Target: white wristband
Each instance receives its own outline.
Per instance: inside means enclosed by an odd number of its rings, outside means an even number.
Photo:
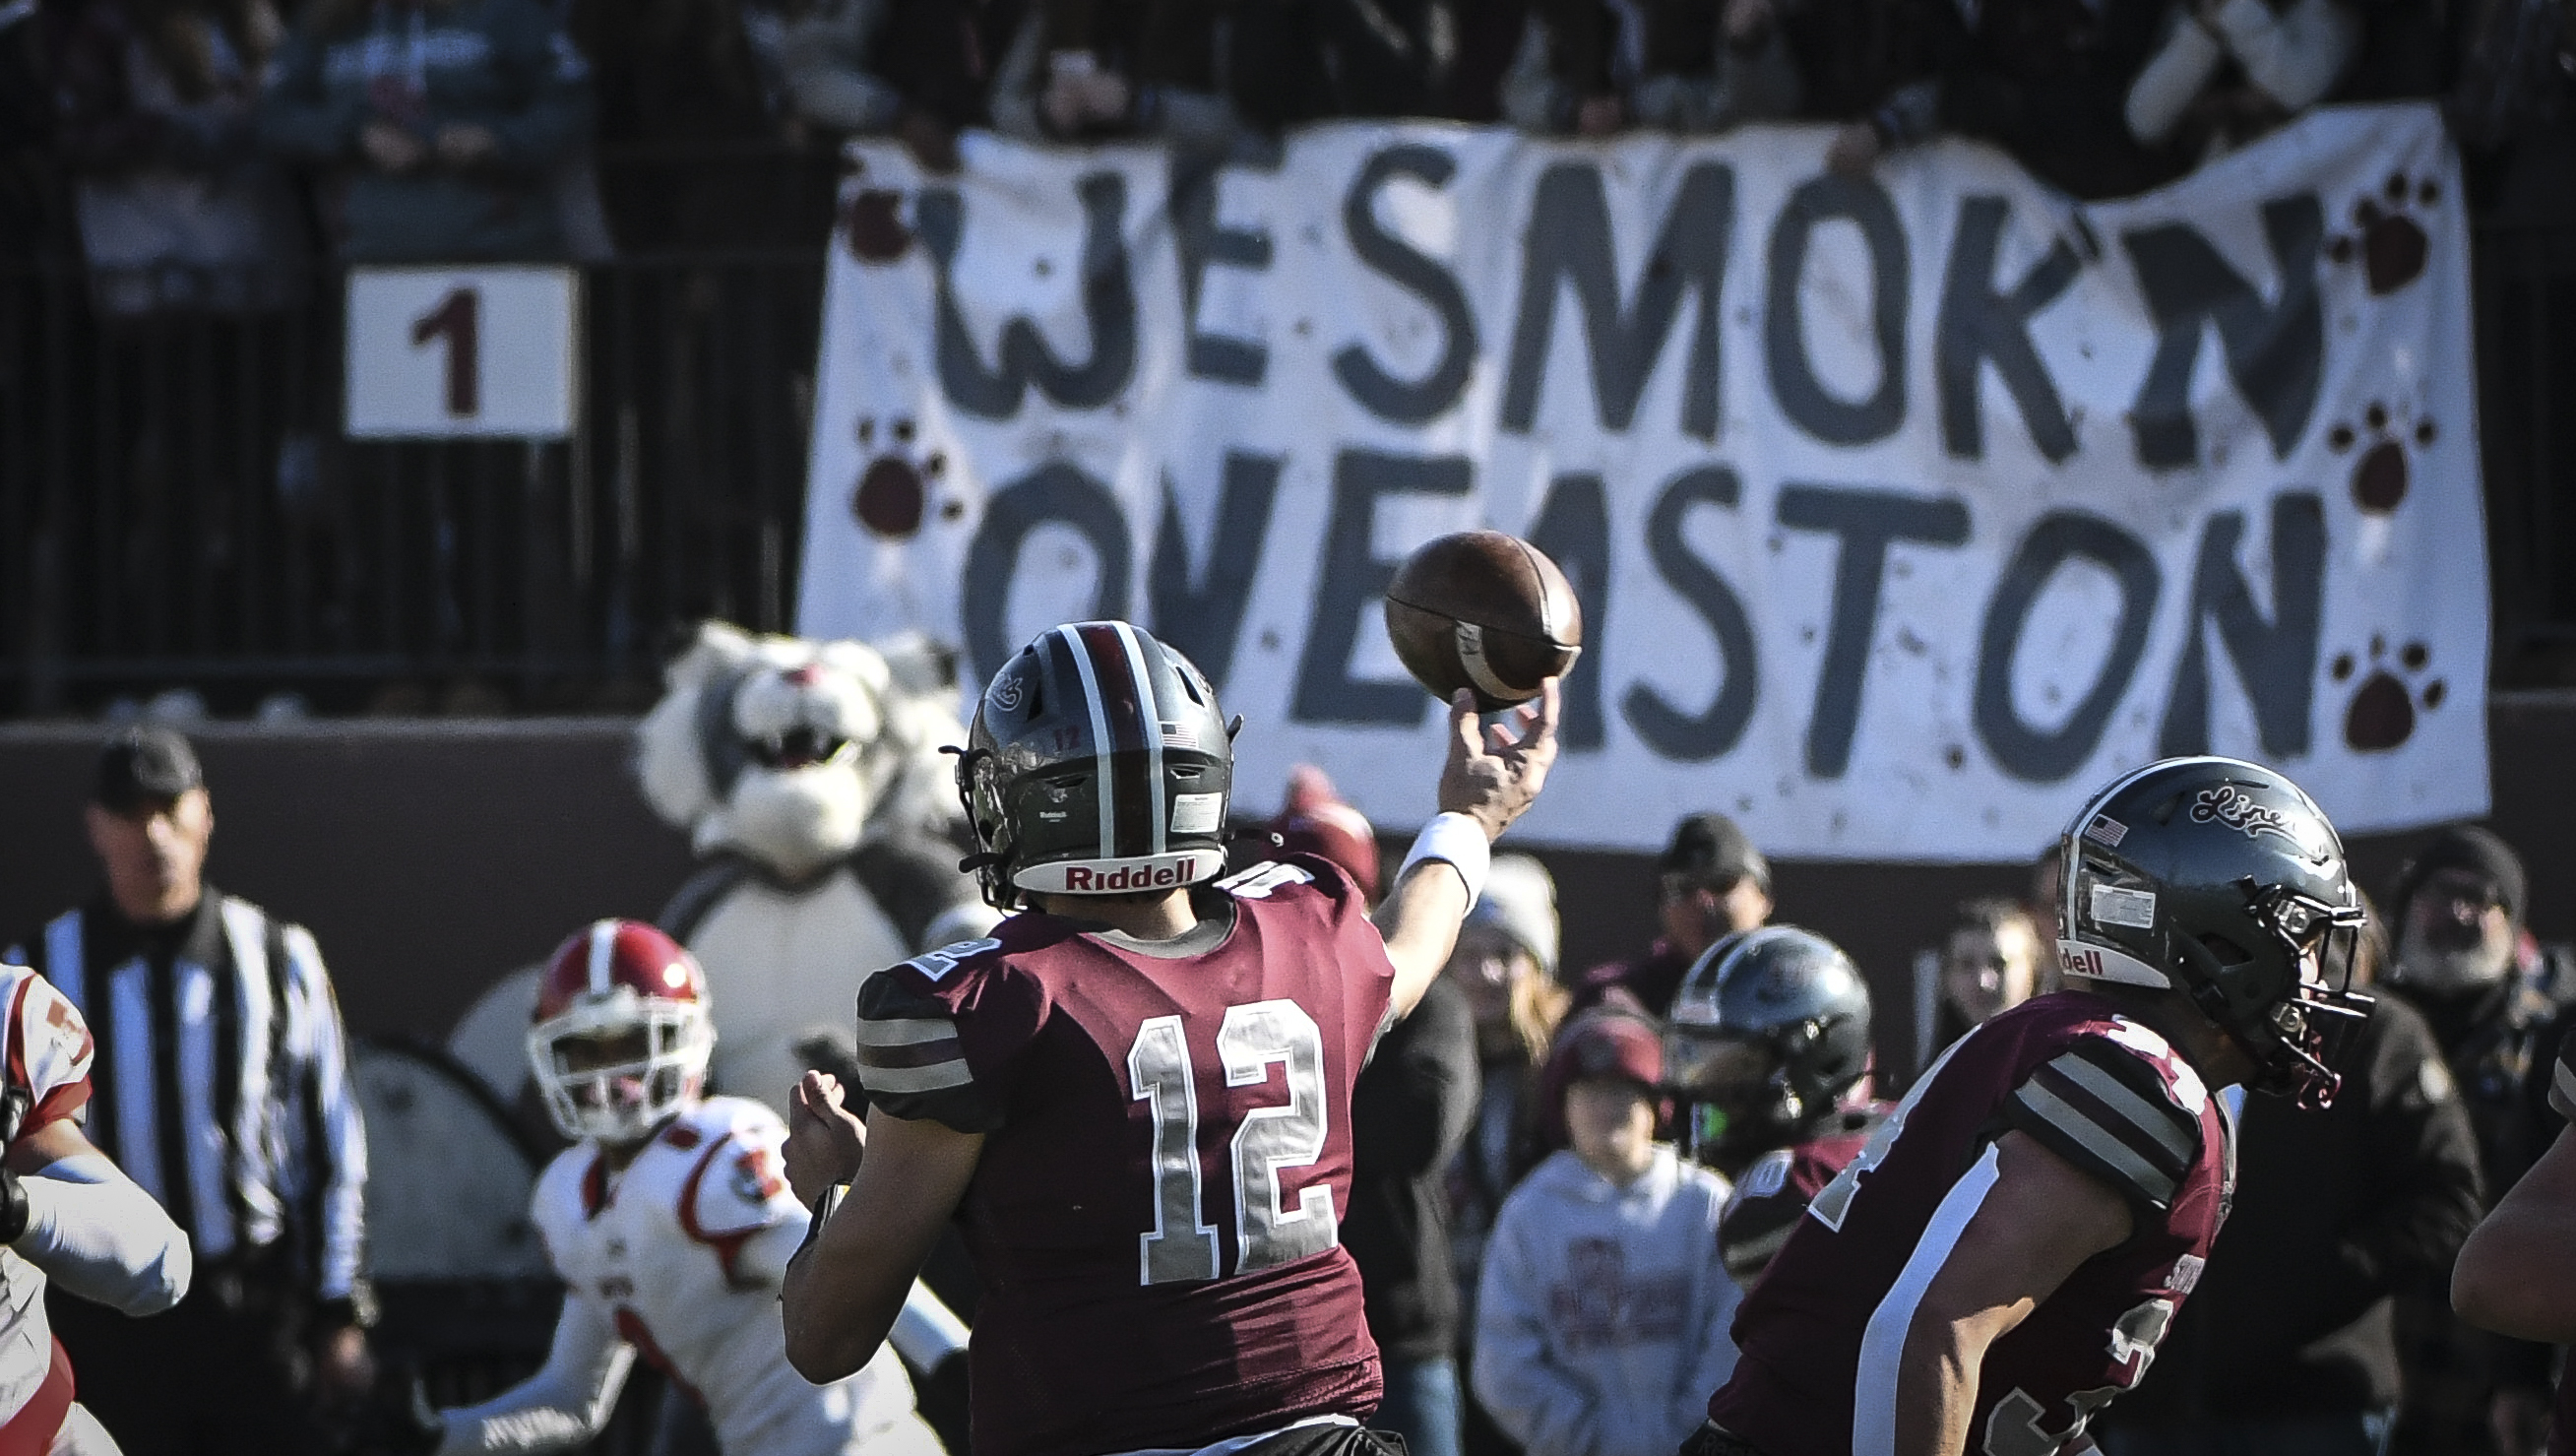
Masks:
[[[1450,863],[1465,883],[1471,907],[1480,898],[1491,860],[1491,844],[1482,825],[1469,815],[1451,812],[1439,813],[1420,831],[1398,873],[1398,881],[1417,863],[1428,859]]]

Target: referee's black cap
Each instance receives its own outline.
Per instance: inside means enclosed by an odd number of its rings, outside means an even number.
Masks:
[[[164,727],[145,725],[124,729],[103,744],[97,762],[92,800],[112,812],[122,814],[165,803],[204,785],[203,772],[192,746],[182,734]]]

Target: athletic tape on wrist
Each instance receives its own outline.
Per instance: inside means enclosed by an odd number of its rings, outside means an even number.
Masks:
[[[1471,906],[1480,898],[1491,860],[1491,845],[1482,825],[1469,815],[1451,812],[1439,813],[1420,831],[1398,873],[1398,881],[1418,862],[1436,859],[1451,864],[1465,882]]]

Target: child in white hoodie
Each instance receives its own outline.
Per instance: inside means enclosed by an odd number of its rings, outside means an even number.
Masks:
[[[1530,1456],[1669,1456],[1705,1419],[1706,1401],[1731,1373],[1736,1354],[1727,1330],[1740,1294],[1720,1260],[1715,1231],[1730,1189],[1725,1180],[1654,1139],[1662,1079],[1660,1037],[1646,1019],[1613,1008],[1581,1016],[1560,1034],[1543,1075],[1572,1145],[1541,1163],[1501,1206],[1481,1274],[1472,1385],[1480,1404]]]

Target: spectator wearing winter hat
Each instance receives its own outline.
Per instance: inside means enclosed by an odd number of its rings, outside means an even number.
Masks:
[[[1322,857],[1343,870],[1372,905],[1380,897],[1381,870],[1375,832],[1368,818],[1340,798],[1328,775],[1313,765],[1299,764],[1292,769],[1281,814],[1267,828],[1277,853],[1305,853]]]
[[[1550,1156],[1505,1203],[1489,1248],[1480,1286],[1473,1378],[1479,1401],[1529,1456],[1667,1456],[1705,1419],[1705,1391],[1727,1380],[1735,1353],[1727,1332],[1740,1293],[1719,1258],[1716,1228],[1730,1190],[1726,1181],[1656,1139],[1662,1078],[1660,1037],[1653,1023],[1623,1008],[1605,1007],[1577,1018],[1561,1033],[1542,1080],[1563,1093],[1553,1113],[1566,1127],[1571,1146]]]
[[[2456,826],[2442,831],[2401,869],[2386,900],[2395,945],[2385,989],[2409,1001],[2429,1022],[2475,1132],[2488,1196],[2499,1199],[2519,1180],[2544,1137],[2535,1133],[2535,1110],[2521,1092],[2527,1068],[2551,1055],[2547,1029],[2576,982],[2562,947],[2544,951],[2524,930],[2528,878],[2516,852],[2484,827]],[[2437,1290],[2400,1295],[2397,1308],[2399,1347],[2409,1378],[2394,1443],[2399,1450],[2489,1449],[2499,1426],[2527,1424],[2513,1413],[2545,1405],[2549,1351],[2474,1332],[2457,1321],[2444,1294]]]
[[[1457,1288],[1462,1295],[1459,1330],[1470,1337],[1477,1323],[1474,1302],[1489,1238],[1506,1197],[1547,1151],[1540,1134],[1537,1088],[1548,1050],[1564,1012],[1567,995],[1557,983],[1559,925],[1552,879],[1537,859],[1509,853],[1494,857],[1482,895],[1470,910],[1442,980],[1459,986],[1470,1008],[1480,1086],[1468,1138],[1447,1169],[1448,1228]],[[1478,1404],[1466,1403],[1464,1444],[1469,1452],[1508,1450],[1511,1445]]]
[[[1725,814],[1709,812],[1681,819],[1658,863],[1660,937],[1641,958],[1597,966],[1586,972],[1574,993],[1574,1009],[1581,1011],[1616,997],[1658,1019],[1666,1015],[1688,969],[1707,948],[1726,936],[1766,924],[1773,909],[1769,863],[1739,826]]]

